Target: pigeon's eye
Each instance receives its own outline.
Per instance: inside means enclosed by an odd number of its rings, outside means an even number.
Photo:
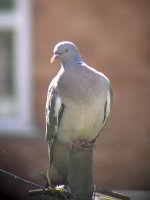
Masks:
[[[68,52],[68,49],[64,50],[67,52]]]

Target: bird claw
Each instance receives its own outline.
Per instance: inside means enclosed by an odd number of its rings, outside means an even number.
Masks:
[[[52,184],[50,180],[49,173],[48,169],[45,170],[47,171],[40,171],[40,173],[45,180],[46,182],[46,187],[45,185],[46,188],[51,187],[52,187]]]
[[[73,151],[82,150],[92,150],[94,148],[95,144],[87,141],[88,140],[75,140],[77,141],[73,141],[69,142],[69,149]]]

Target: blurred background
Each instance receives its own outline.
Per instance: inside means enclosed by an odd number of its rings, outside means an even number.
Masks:
[[[150,14],[149,10],[150,6],[150,1],[146,0],[128,0],[124,1],[116,0],[97,0],[93,1],[87,0],[78,0],[74,1],[66,0],[0,0],[0,168],[16,174],[17,175],[31,180],[44,186],[45,183],[40,175],[40,171],[48,168],[48,156],[47,145],[45,141],[45,106],[47,89],[50,82],[59,69],[60,64],[58,62],[51,66],[50,59],[55,44],[60,41],[67,40],[74,42],[79,48],[82,55],[87,64],[101,71],[108,76],[112,83],[114,95],[113,109],[109,120],[106,126],[103,130],[98,140],[94,153],[94,162],[93,167],[94,179],[94,183],[102,187],[113,189],[132,189],[136,190],[141,189],[146,190],[150,189],[150,105],[150,44]],[[11,178],[0,173],[0,194],[4,199],[9,196],[13,199],[33,199],[27,195],[27,191],[34,188],[17,182]]]

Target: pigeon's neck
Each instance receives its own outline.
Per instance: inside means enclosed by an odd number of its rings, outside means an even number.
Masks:
[[[62,65],[64,68],[65,69],[69,69],[74,68],[74,67],[82,64],[83,62],[84,64],[82,57],[79,55],[73,57],[69,57],[66,59],[62,59],[61,61]]]

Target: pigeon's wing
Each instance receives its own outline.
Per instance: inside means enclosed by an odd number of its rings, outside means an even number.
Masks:
[[[58,93],[56,84],[53,84],[53,80],[49,87],[47,96],[46,109],[46,141],[48,142],[49,156],[50,167],[49,172],[49,176],[52,184],[62,184],[66,183],[66,178],[68,173],[67,156],[67,150],[66,145],[64,148],[64,145],[58,142],[57,135],[61,121],[62,118],[64,113],[65,107],[62,103],[61,99]]]
[[[107,121],[107,120],[109,117],[113,101],[113,93],[112,88],[110,82],[109,85],[109,89],[107,93],[107,97],[105,102],[104,107],[103,120],[101,129],[96,137],[97,138],[95,138],[90,142],[93,143],[94,143],[99,136],[104,126]]]
[[[112,88],[110,83],[109,85],[109,89],[107,94],[107,98],[105,103],[104,112],[104,121],[103,119],[104,126],[109,116],[111,110],[113,98],[113,93]]]
[[[53,82],[51,83],[48,89],[48,91],[46,105],[46,110],[45,108],[46,114],[46,142],[47,140],[50,146],[51,151],[52,149],[52,148],[55,138],[57,134],[61,119],[61,118],[63,114],[64,109],[64,105],[62,104],[61,99],[58,94],[56,84],[53,84]]]

